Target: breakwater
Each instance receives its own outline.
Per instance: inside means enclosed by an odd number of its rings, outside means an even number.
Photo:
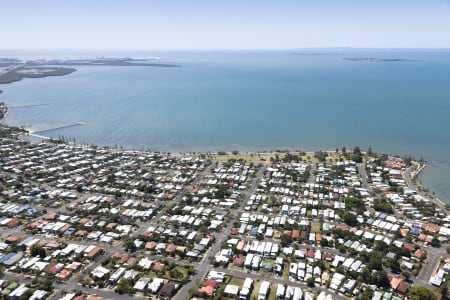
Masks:
[[[56,130],[68,128],[77,126],[86,125],[86,123],[84,122],[76,122],[71,124],[54,127],[41,130],[31,131],[29,131],[29,133],[34,134],[46,132]]]

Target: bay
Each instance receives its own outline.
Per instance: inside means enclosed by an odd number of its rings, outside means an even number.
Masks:
[[[163,151],[208,151],[229,150],[252,151],[280,149],[294,149],[310,150],[360,147],[366,150],[370,144],[374,151],[422,157],[428,161],[428,167],[419,178],[445,202],[450,198],[450,51],[440,50],[300,49],[277,51],[169,51],[163,52],[139,51],[123,53],[119,52],[66,52],[0,51],[2,57],[72,57],[101,55],[108,56],[160,57],[158,62],[179,64],[180,68],[146,67],[91,66],[76,67],[77,71],[69,76],[27,79],[0,87],[4,91],[0,99],[11,105],[48,104],[44,106],[11,109],[5,124],[25,126],[35,131],[82,121],[88,125],[45,132],[49,136],[57,137],[61,135],[81,143],[126,147],[130,149],[147,149]],[[374,57],[378,59],[400,58],[412,61],[350,61],[343,58],[355,58]]]

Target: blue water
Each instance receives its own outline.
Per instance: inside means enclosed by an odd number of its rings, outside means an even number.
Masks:
[[[36,130],[82,121],[88,125],[46,132],[50,136],[64,135],[83,143],[167,151],[248,150],[252,151],[284,148],[310,150],[359,146],[365,150],[370,144],[375,151],[422,157],[429,162],[429,168],[421,175],[422,182],[447,202],[450,197],[450,51],[348,50],[330,50],[170,52],[100,53],[66,53],[0,52],[2,57],[76,57],[97,54],[120,56],[159,56],[161,63],[179,63],[179,68],[89,66],[77,67],[77,72],[67,76],[25,80],[0,87],[4,91],[0,99],[11,105],[46,103],[46,106],[11,109],[6,121],[9,125],[24,125]],[[410,62],[363,62],[345,61],[343,57],[367,57],[416,59]]]

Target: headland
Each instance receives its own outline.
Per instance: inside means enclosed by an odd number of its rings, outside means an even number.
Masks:
[[[82,59],[64,59],[66,60],[57,59],[43,60],[45,59],[27,60],[21,60],[13,58],[0,58],[0,84],[5,84],[14,82],[26,78],[39,78],[51,76],[62,76],[70,74],[77,70],[72,66],[106,66],[161,67],[179,67],[179,65],[162,63],[156,63],[152,60],[126,57],[128,58],[104,58]]]
[[[351,57],[349,58],[345,58],[343,59],[348,61],[363,62],[413,62],[418,61],[413,59],[392,58],[384,58],[364,57]]]

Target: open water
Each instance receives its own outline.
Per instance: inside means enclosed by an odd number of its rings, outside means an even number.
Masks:
[[[278,149],[309,150],[361,147],[366,150],[370,144],[374,151],[426,158],[429,166],[421,176],[421,180],[444,201],[450,202],[450,50],[372,50],[328,49],[323,50],[247,51],[210,51],[107,53],[82,52],[64,53],[22,51],[0,51],[2,57],[83,57],[98,55],[113,56],[160,57],[159,62],[180,64],[179,68],[147,67],[88,66],[78,67],[76,72],[68,76],[27,79],[0,87],[4,91],[0,99],[10,105],[49,104],[45,106],[11,109],[5,122],[11,125],[20,125],[37,130],[83,121],[88,125],[46,132],[45,135],[56,137],[62,135],[81,143],[167,151],[205,151],[230,150],[253,151]],[[401,58],[415,61],[382,62],[349,61],[345,57]]]

